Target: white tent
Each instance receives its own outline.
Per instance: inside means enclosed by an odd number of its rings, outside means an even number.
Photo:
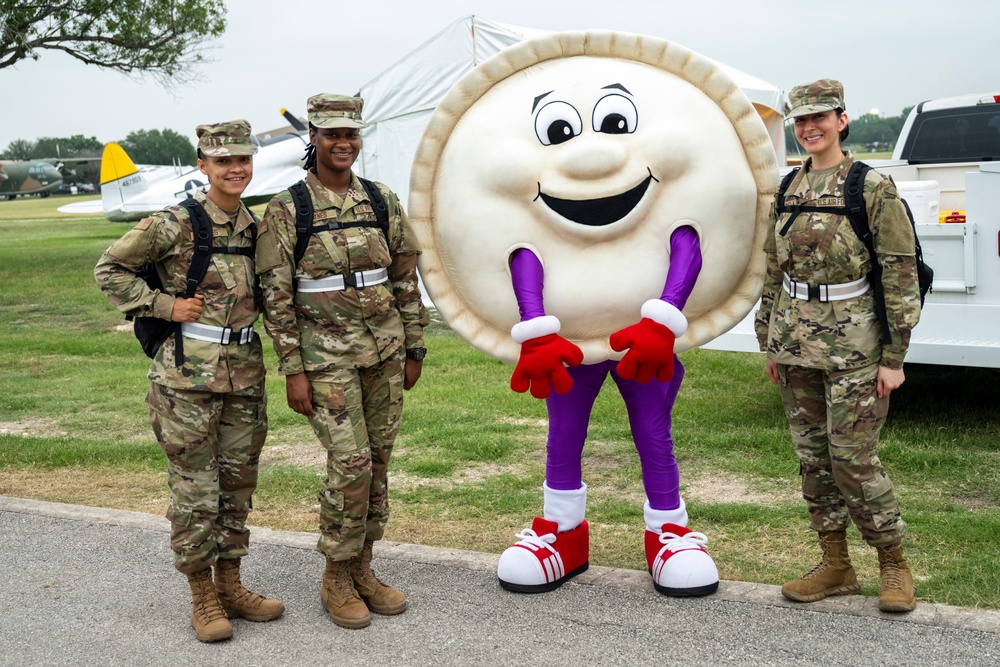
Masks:
[[[364,116],[368,126],[363,131],[363,148],[356,167],[362,176],[384,182],[400,196],[405,205],[407,201],[411,166],[424,129],[437,105],[456,81],[473,68],[502,49],[532,37],[544,35],[548,32],[496,23],[476,16],[466,16],[454,22],[397,63],[361,87],[360,94],[365,100]],[[775,86],[723,64],[717,63],[742,89],[759,113],[769,133],[780,165],[786,160],[783,126],[783,92]]]

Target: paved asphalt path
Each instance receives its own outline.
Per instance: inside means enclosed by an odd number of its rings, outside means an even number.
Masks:
[[[1000,613],[921,603],[912,614],[897,616],[878,613],[874,597],[847,596],[805,605],[784,602],[776,586],[724,581],[715,595],[696,599],[670,599],[655,593],[645,572],[596,567],[552,593],[522,596],[501,590],[495,578],[496,555],[385,542],[376,545],[374,568],[384,579],[406,590],[410,609],[397,617],[373,616],[372,626],[359,631],[335,627],[322,609],[317,592],[324,562],[314,550],[316,535],[254,528],[250,556],[244,560],[243,580],[255,590],[285,602],[287,610],[282,619],[260,625],[237,619],[231,641],[199,644],[189,626],[190,598],[185,578],[172,569],[165,519],[155,515],[0,497],[0,666],[110,665],[178,666],[421,665],[526,665],[665,665],[866,665],[1000,665]]]

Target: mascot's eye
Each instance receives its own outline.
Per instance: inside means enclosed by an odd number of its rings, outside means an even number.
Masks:
[[[535,119],[535,132],[540,142],[544,145],[560,144],[582,133],[582,120],[576,109],[566,102],[555,101],[547,104],[540,109]]]
[[[637,124],[637,109],[631,100],[619,94],[609,94],[597,102],[593,114],[593,127],[596,132],[611,134],[622,134],[635,132]]]

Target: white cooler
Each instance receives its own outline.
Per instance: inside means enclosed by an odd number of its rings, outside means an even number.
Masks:
[[[900,196],[906,201],[910,208],[916,224],[937,224],[939,220],[940,196],[940,185],[938,181],[932,180],[920,180],[918,181],[896,181],[895,183]]]

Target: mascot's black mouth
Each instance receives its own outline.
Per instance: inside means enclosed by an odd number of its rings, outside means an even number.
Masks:
[[[651,181],[656,180],[651,173],[637,186],[623,193],[604,198],[584,200],[569,200],[556,198],[541,192],[540,183],[538,197],[553,211],[563,217],[576,223],[589,226],[605,226],[613,223],[623,218],[639,203],[649,186]]]

